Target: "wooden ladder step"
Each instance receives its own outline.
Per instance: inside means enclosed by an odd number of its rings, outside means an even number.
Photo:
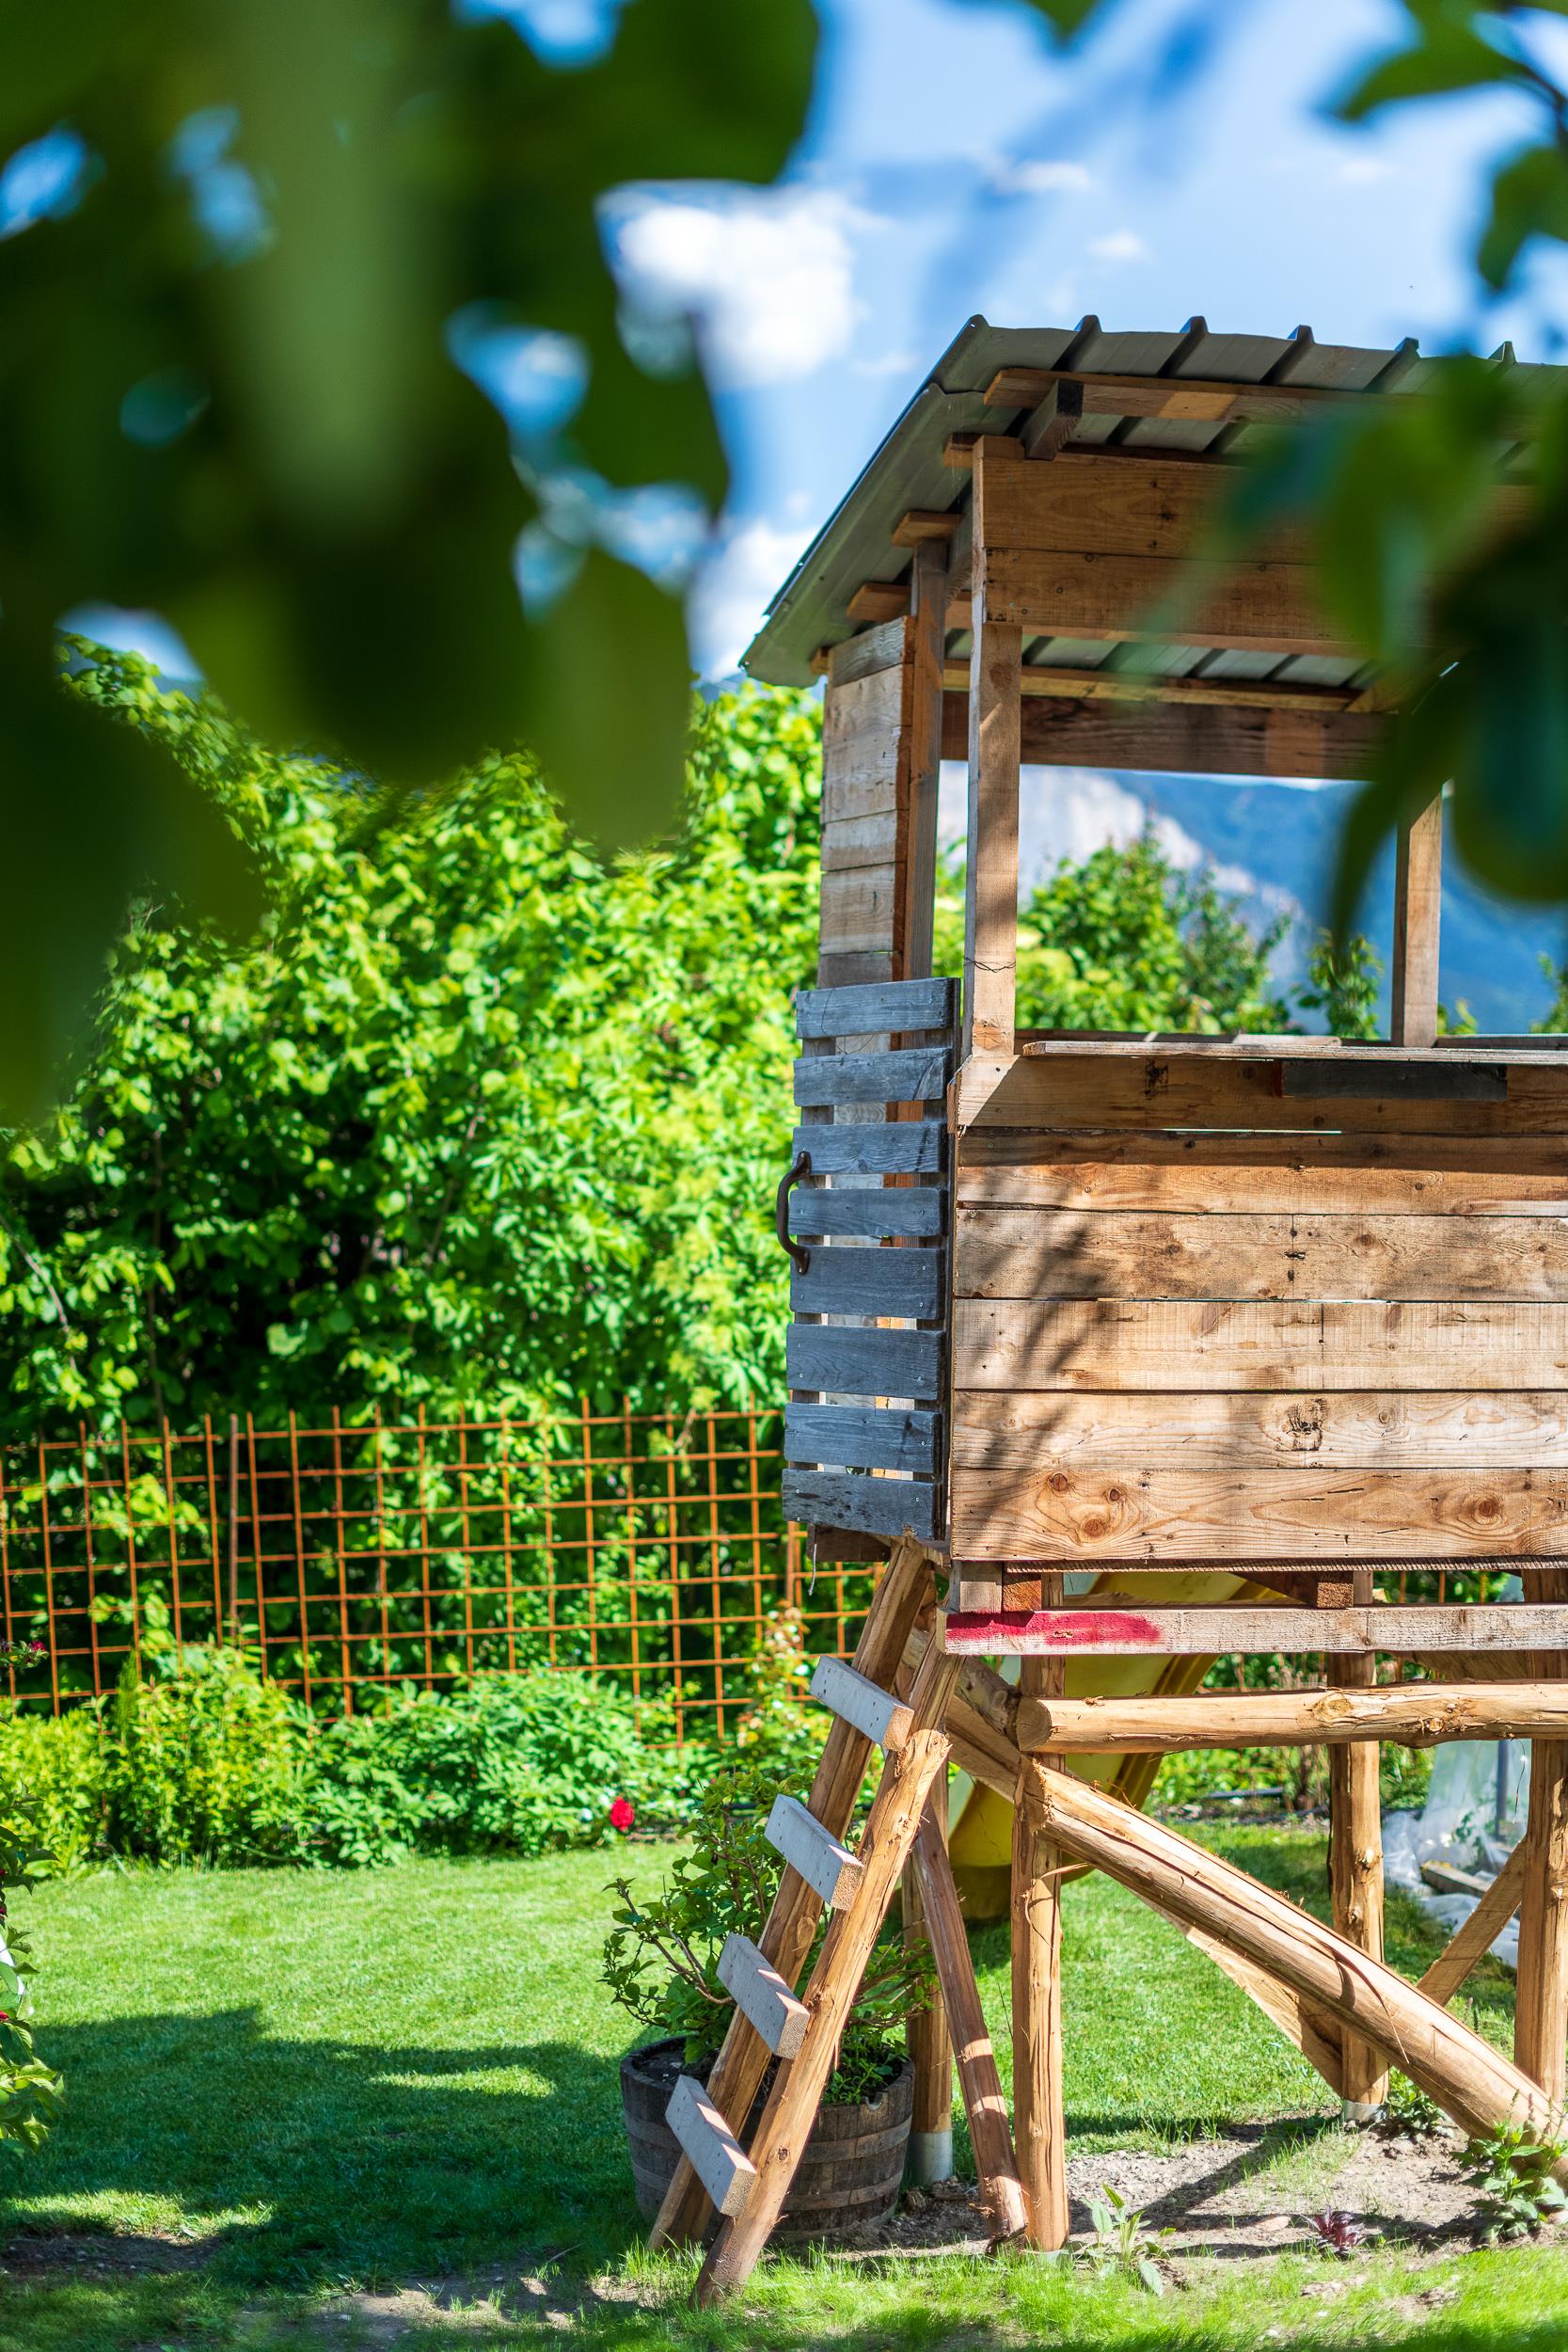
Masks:
[[[666,2120],[719,2215],[732,2217],[743,2211],[756,2178],[755,2169],[697,2078],[684,2073],[678,2079],[666,2112]]]
[[[863,1874],[861,1862],[800,1801],[786,1794],[776,1798],[764,1832],[769,1843],[832,1910],[843,1911],[852,1902]]]
[[[755,1944],[739,1932],[731,1932],[721,1951],[716,1970],[721,1980],[735,1998],[736,2006],[768,2048],[783,2059],[797,2056],[806,2032],[810,2013]]]
[[[810,1695],[891,1755],[906,1745],[913,1721],[911,1707],[837,1658],[825,1657],[818,1661],[810,1686]]]

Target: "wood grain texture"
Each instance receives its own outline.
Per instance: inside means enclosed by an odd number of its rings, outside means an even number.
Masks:
[[[1005,497],[1006,480],[1022,463],[1012,448],[982,440],[975,449],[972,512],[974,564],[969,709],[964,991],[964,1050],[1010,1054],[1015,1025],[1021,733],[1020,700],[1021,630],[991,605],[989,569],[991,559],[989,518],[994,499]]]
[[[1534,1216],[1568,1215],[1568,1154],[1560,1138],[1466,1138],[1333,1134],[1315,1136],[1089,1132],[1082,1135],[1040,1136],[1026,1129],[974,1128],[962,1136],[955,1173],[956,1200],[962,1204],[1198,1215]]]
[[[1386,1741],[1420,1748],[1457,1740],[1528,1739],[1568,1731],[1568,1684],[1497,1683],[1416,1684],[1302,1691],[1215,1692],[1168,1696],[1021,1697],[1017,1712],[1017,1743],[1027,1754],[1165,1754],[1195,1750]]]
[[[930,1119],[890,1122],[835,1122],[832,1126],[805,1125],[796,1128],[792,1140],[792,1156],[809,1152],[812,1175],[907,1173],[927,1175],[941,1174],[946,1164],[946,1132],[942,1120]]]
[[[1069,2226],[1065,2112],[1061,1968],[1063,1853],[1048,1837],[1036,1795],[1036,1775],[1020,1768],[1014,1794],[1011,1899],[1013,2071],[1016,2150],[1028,2212],[1028,2241],[1045,2251],[1066,2245]],[[1050,1704],[1065,1688],[1066,1664],[1060,1658],[1034,1657],[1020,1661],[1020,1720],[1025,1706]],[[1061,1600],[1060,1580],[1053,1581],[1050,1600]]]
[[[950,1057],[946,1045],[882,1052],[841,1053],[799,1057],[794,1066],[794,1100],[800,1107],[828,1107],[854,1104],[876,1104],[941,1099],[945,1089]]]
[[[954,1090],[958,1129],[1006,1127],[1037,1131],[1116,1127],[1319,1132],[1326,1130],[1452,1136],[1541,1136],[1568,1134],[1568,1071],[1546,1060],[1509,1068],[1507,1099],[1499,1102],[1407,1102],[1392,1097],[1356,1098],[1326,1093],[1322,1098],[1283,1096],[1283,1057],[1245,1059],[1160,1052],[1112,1056],[1053,1051],[1048,1056],[974,1057],[959,1071]]]
[[[1508,1470],[1447,1472],[1321,1470],[1309,1474],[1265,1471],[1154,1471],[1130,1467],[1122,1471],[975,1472],[955,1469],[951,1479],[950,1523],[953,1552],[965,1560],[1016,1562],[1312,1560],[1418,1556],[1434,1560],[1568,1553],[1568,1473]]]
[[[1289,777],[1316,776],[1354,780],[1365,775],[1386,736],[1387,719],[1374,712],[1278,710],[1261,704],[1173,701],[1155,693],[1145,697],[1040,692],[1026,667],[1022,675],[1021,757],[1024,766],[1096,764],[1141,771]],[[968,675],[961,691],[944,691],[942,722],[943,756],[955,760],[966,756],[968,726]]]
[[[1332,1923],[1337,1932],[1354,1948],[1380,1963],[1384,1953],[1385,1894],[1379,1784],[1380,1748],[1375,1742],[1334,1743],[1329,1750],[1329,1871]],[[1340,2035],[1342,2095],[1349,2120],[1362,2120],[1387,2096],[1387,2074],[1380,2048],[1347,2025]],[[1325,1661],[1329,1681],[1346,1690],[1367,1692],[1376,1681],[1376,1660],[1366,1655],[1334,1657]],[[1371,1599],[1370,1572],[1358,1567],[1354,1580],[1354,1603],[1365,1607]]]
[[[705,2089],[691,2074],[679,2075],[665,2116],[670,2127],[694,2169],[715,2211],[731,2217],[743,2209],[756,2180],[755,2170]]]
[[[956,1469],[977,1471],[1084,1467],[1203,1470],[1362,1468],[1467,1470],[1492,1466],[1568,1470],[1568,1391],[1275,1391],[1200,1390],[1188,1392],[1175,1408],[1157,1396],[1053,1392],[958,1391],[952,1401],[952,1459]]]
[[[933,955],[934,905],[938,852],[938,803],[943,721],[943,675],[948,582],[946,538],[926,537],[916,548],[913,565],[913,635],[911,658],[907,895],[904,919],[905,970],[913,977],[929,973]],[[942,518],[956,526],[957,516]]]
[[[1394,1391],[1544,1391],[1568,1387],[1568,1307],[1482,1303],[1376,1304],[1298,1301],[1227,1304],[1166,1302],[955,1300],[953,1308],[953,1389],[1187,1392],[1203,1388],[1277,1391],[1364,1391],[1370,1382]]]
[[[873,1682],[835,1657],[819,1658],[810,1683],[810,1697],[854,1725],[886,1754],[895,1753],[906,1744],[913,1723],[910,1708],[896,1694]]]
[[[960,1297],[1219,1300],[1270,1299],[1568,1301],[1568,1217],[1511,1218],[1358,1215],[1167,1214],[1129,1210],[1081,1212],[959,1204],[955,1215],[954,1294]]]
[[[718,1977],[736,2001],[738,2010],[775,2056],[794,2058],[802,2042],[809,2019],[807,2011],[756,1945],[744,1935],[734,1931],[727,1937],[717,1964]]]
[[[942,1391],[943,1339],[940,1332],[856,1327],[832,1325],[794,1326],[786,1334],[786,1377],[792,1391],[908,1398],[916,1402],[936,1402]]]
[[[1514,2059],[1560,2109],[1568,2091],[1568,1740],[1540,1740],[1532,1745],[1519,1916]],[[1568,1568],[1537,1565],[1521,1573],[1527,1602],[1548,1606],[1568,1601]],[[1543,1641],[1532,1662],[1537,1676],[1563,1677],[1568,1665],[1560,1645]]]
[[[837,1836],[813,1816],[808,1807],[787,1793],[776,1797],[764,1832],[769,1843],[830,1909],[844,1910],[853,1901],[862,1879],[862,1865]]]
[[[873,1238],[901,1237],[927,1239],[940,1238],[945,1231],[946,1192],[943,1186],[910,1186],[826,1189],[803,1183],[791,1194],[788,1227],[794,1235],[811,1238],[828,1236]]]
[[[791,1274],[790,1297],[793,1312],[815,1314],[856,1314],[929,1320],[942,1315],[945,1305],[945,1249],[939,1248],[885,1248],[841,1244],[812,1248],[807,1268]]]
[[[1254,560],[1230,564],[1198,558],[1173,562],[1141,556],[1041,551],[1002,547],[987,553],[987,609],[996,623],[1059,637],[1199,645],[1237,650],[1356,658],[1356,651],[1324,612],[1316,572],[1306,565]]]
[[[896,1537],[909,1535],[930,1543],[939,1537],[938,1491],[931,1484],[917,1480],[877,1476],[845,1470],[786,1468],[780,1484],[784,1515],[800,1524],[853,1529]]]
[[[921,1884],[926,1928],[937,1966],[962,2088],[988,2231],[993,2242],[1020,2236],[1026,2227],[1027,2212],[992,2043],[980,2004],[966,1932],[940,1821],[927,1809],[920,1823],[912,1851]]]
[[[1437,1034],[1443,804],[1440,792],[1426,807],[1398,828],[1394,904],[1394,937],[1390,969],[1391,999],[1390,1036],[1401,1045],[1420,1046],[1433,1044]]]
[[[941,1415],[916,1407],[791,1404],[785,1409],[784,1451],[787,1461],[867,1470],[892,1470],[934,1476],[940,1466]]]
[[[952,2126],[954,2051],[940,1983],[932,1982],[924,2003],[906,2020],[906,2046],[914,2073],[913,2100],[907,2173],[911,2185],[923,2186],[951,2177],[953,2163]],[[901,1886],[903,1940],[907,1949],[929,1958],[929,1945],[919,1867],[912,1855],[904,1867]],[[944,1766],[933,1782],[927,1804],[945,1843],[947,1836],[949,1767]],[[954,1702],[948,1708],[949,1741]]]
[[[830,686],[837,689],[891,670],[897,673],[904,662],[909,646],[911,623],[897,614],[830,647],[827,658],[827,674]],[[847,730],[859,723],[859,706],[847,705],[841,724]]]
[[[1548,1641],[1568,1642],[1568,1607],[1511,1604],[1373,1606],[1314,1610],[1228,1604],[1222,1608],[1161,1607],[1139,1598],[1118,1603],[1111,1591],[1088,1608],[1037,1612],[1027,1615],[954,1611],[947,1615],[946,1639],[953,1656],[968,1659],[1012,1655],[1188,1656],[1297,1654],[1413,1656],[1533,1650]]]
[[[1144,453],[1140,463],[1124,453],[1101,454],[1087,449],[1069,449],[1049,469],[1035,462],[1009,469],[994,492],[988,524],[996,548],[1135,556],[1177,560],[1193,554],[1215,520],[1216,505],[1230,485],[1223,469],[1164,462],[1159,453]],[[1281,523],[1270,529],[1265,551],[1269,563],[1303,565],[1310,561],[1310,533],[1306,526]]]
[[[797,1033],[803,1040],[833,1040],[848,1036],[879,1035],[951,1028],[957,1014],[958,983],[950,978],[904,978],[878,986],[800,990],[795,1004]]]

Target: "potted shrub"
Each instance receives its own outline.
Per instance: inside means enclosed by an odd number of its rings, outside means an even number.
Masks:
[[[735,2008],[716,1971],[720,1952],[732,1931],[758,1941],[784,1866],[762,1834],[777,1782],[769,1767],[742,1758],[713,1777],[699,1802],[691,1850],[676,1861],[655,1897],[638,1899],[624,1877],[613,1884],[619,1900],[604,1948],[602,1975],[617,2001],[657,2036],[623,2059],[620,2080],[639,2211],[650,2221],[660,2205],[680,2153],[664,2115],[675,2079],[685,2070],[705,2081]],[[903,2023],[927,1999],[932,1977],[927,1953],[907,1951],[895,1929],[883,1931],[844,2035],[823,2105],[787,2197],[775,2238],[806,2238],[879,2219],[892,2210],[899,2194],[912,2110],[912,2071],[903,2048]],[[748,2141],[771,2081],[771,2070],[741,2138]],[[804,1973],[814,1964],[824,1922]]]

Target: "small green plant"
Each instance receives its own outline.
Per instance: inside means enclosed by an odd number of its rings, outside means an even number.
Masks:
[[[1477,2215],[1487,2245],[1534,2236],[1551,2217],[1568,2207],[1568,2197],[1553,2175],[1568,2155],[1568,2143],[1556,2134],[1540,2138],[1522,2124],[1500,2122],[1469,2140],[1462,2161],[1463,2175],[1478,2187]]]
[[[1085,2257],[1099,2272],[1114,2272],[1137,2280],[1152,2295],[1164,2296],[1167,2282],[1154,2256],[1155,2242],[1143,2230],[1144,2214],[1114,2187],[1103,2183],[1097,2199],[1091,2199],[1088,2209],[1093,2237]]]
[[[626,1877],[612,1883],[617,1903],[603,1950],[601,1976],[616,2002],[657,2033],[683,2038],[687,2063],[697,2064],[716,2052],[727,2028],[734,2002],[716,1973],[720,1953],[732,1931],[758,1941],[782,1874],[782,1861],[763,1833],[777,1784],[770,1763],[743,1755],[710,1778],[698,1800],[690,1851],[676,1860],[655,1897],[638,1899]],[[924,2001],[933,1979],[928,1953],[906,1947],[895,1930],[884,1930],[866,1970],[825,2096],[849,2104],[869,2098],[895,2071],[902,2056],[895,2041],[909,2014]],[[808,1975],[827,1926],[823,1923],[805,1969]]]
[[[1419,2139],[1434,2137],[1445,2129],[1446,2120],[1443,2111],[1428,2094],[1402,2074],[1395,2071],[1390,2073],[1385,2108],[1385,2123],[1390,2132]]]
[[[9,1918],[8,1892],[37,1883],[40,1864],[47,1858],[28,1843],[24,1824],[14,1820],[0,1827],[0,2147],[32,2151],[39,2147],[63,2107],[63,2086],[60,2076],[36,2055],[31,2026],[33,2008],[29,1987],[20,1969],[29,1959],[27,1945]]]

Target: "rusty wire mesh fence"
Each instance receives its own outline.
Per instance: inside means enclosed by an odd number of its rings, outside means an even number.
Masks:
[[[55,1709],[112,1689],[128,1658],[141,1666],[172,1644],[221,1641],[241,1645],[263,1674],[325,1714],[375,1707],[395,1686],[442,1687],[541,1666],[587,1670],[631,1694],[668,1737],[727,1733],[743,1706],[759,1631],[775,1611],[799,1609],[810,1651],[851,1647],[871,1589],[864,1567],[803,1567],[799,1536],[780,1510],[781,1417],[752,1412],[595,1413],[587,1406],[549,1417],[358,1422],[257,1431],[247,1416],[184,1433],[121,1430],[0,1446],[0,1633],[44,1645],[36,1663],[9,1669],[9,1690],[20,1705]]]

